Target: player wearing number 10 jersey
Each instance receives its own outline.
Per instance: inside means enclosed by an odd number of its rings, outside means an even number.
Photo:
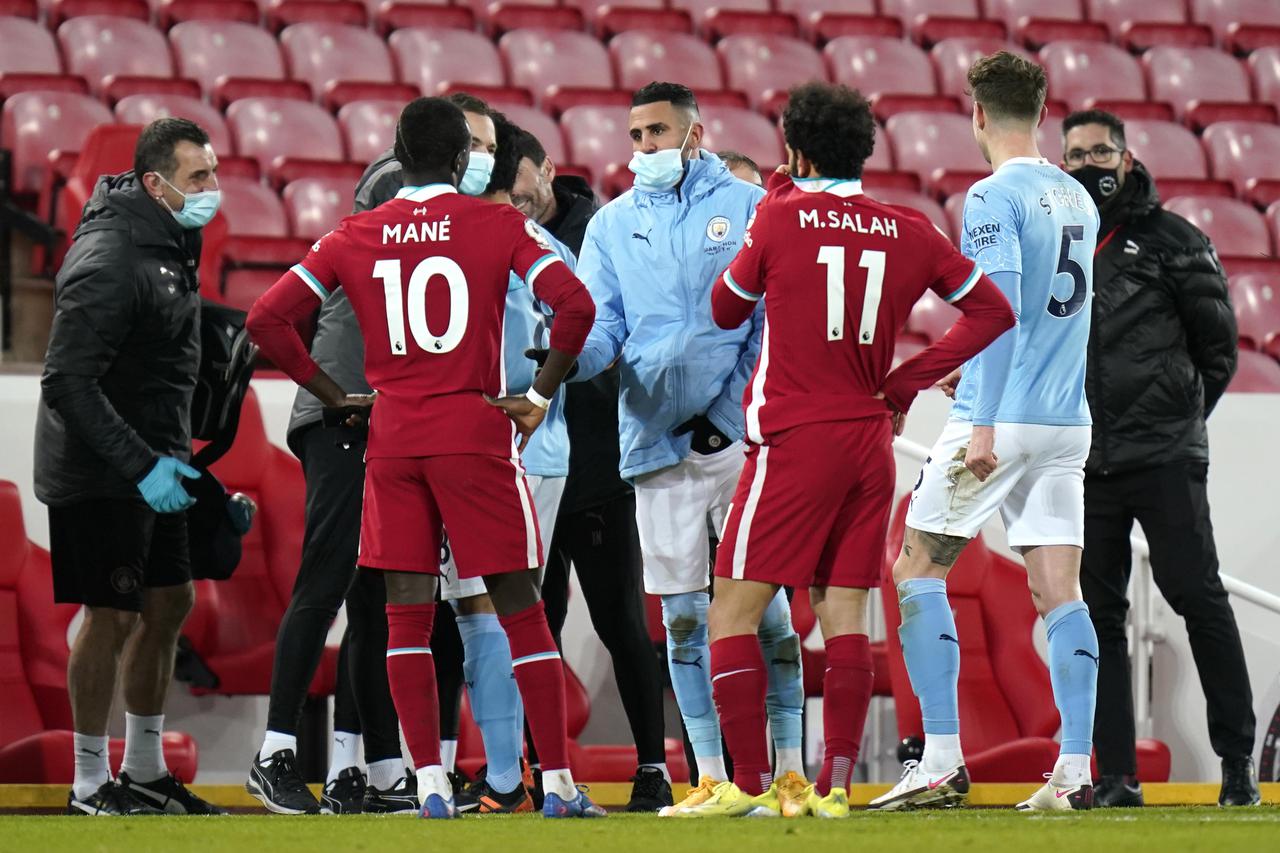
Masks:
[[[388,597],[388,673],[391,691],[415,767],[423,817],[455,817],[452,790],[441,763],[436,687],[430,647],[442,531],[446,526],[460,577],[482,577],[510,643],[515,675],[544,772],[544,815],[594,817],[604,813],[576,789],[569,770],[562,666],[543,613],[536,574],[542,555],[533,503],[516,448],[535,430],[582,346],[595,315],[591,297],[534,225],[514,209],[456,193],[468,165],[471,134],[461,111],[446,100],[423,97],[405,107],[397,127],[396,152],[407,184],[394,200],[343,221],[254,305],[247,324],[266,355],[328,406],[372,405],[359,555],[361,569],[384,571]],[[293,326],[337,286],[348,295],[365,343],[365,371],[377,401],[349,397],[311,358]],[[526,397],[507,397],[502,360],[504,306],[512,272],[558,315],[550,336],[550,355]]]
[[[745,397],[747,458],[727,519],[716,561],[715,595],[709,615],[713,693],[736,770],[733,782],[723,784],[693,814],[816,813],[825,816],[847,815],[846,791],[872,689],[865,613],[868,589],[878,582],[894,483],[893,434],[916,395],[993,340],[1014,323],[1010,306],[991,281],[919,212],[875,202],[863,194],[859,178],[874,141],[874,123],[867,101],[847,88],[814,83],[793,89],[783,120],[794,186],[779,186],[761,202],[739,254],[717,282],[712,295],[714,320],[725,329],[744,323],[762,298],[765,304],[762,349]],[[764,710],[767,676],[755,631],[766,607],[780,585],[809,587],[829,655],[824,680],[825,760],[816,784],[807,788],[788,777],[770,785]],[[945,337],[893,370],[895,337],[917,300],[930,289],[965,313]]]

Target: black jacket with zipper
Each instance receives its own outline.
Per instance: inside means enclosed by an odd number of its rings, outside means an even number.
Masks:
[[[1094,295],[1086,389],[1093,420],[1093,444],[1085,471],[1091,475],[1108,475],[1179,462],[1207,462],[1209,449],[1205,420],[1226,389],[1237,363],[1237,330],[1223,270],[1208,238],[1183,218],[1161,208],[1154,181],[1141,163],[1136,163],[1114,203],[1103,210],[1094,270]]]
[[[99,498],[140,498],[137,485],[161,455],[188,460],[191,447],[190,408],[200,362],[200,301],[198,293],[199,230],[186,230],[146,193],[132,172],[99,178],[55,283],[55,312],[42,380],[35,441],[34,489],[39,500],[54,507]]]

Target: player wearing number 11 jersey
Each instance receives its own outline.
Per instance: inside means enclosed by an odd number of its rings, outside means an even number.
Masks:
[[[517,451],[540,422],[583,343],[595,317],[591,297],[533,224],[511,207],[460,195],[456,189],[468,166],[471,134],[461,111],[446,100],[422,97],[405,107],[397,127],[396,150],[406,185],[391,202],[346,219],[255,303],[247,324],[266,355],[328,406],[372,407],[358,563],[362,569],[382,571],[386,577],[388,628],[387,666],[391,691],[416,771],[422,817],[455,817],[452,790],[441,763],[436,686],[429,645],[433,622],[442,531],[447,527],[459,576],[483,578],[511,647],[514,673],[543,768],[544,815],[594,817],[604,813],[576,789],[568,766],[563,669],[542,608],[536,573],[543,559],[534,506]],[[365,373],[377,399],[348,396],[311,358],[293,326],[314,311],[323,297],[339,286],[348,295],[365,343]],[[510,273],[519,276],[556,315],[547,361],[526,397],[507,397],[502,358],[503,319]]]
[[[1047,627],[1049,667],[1055,700],[1062,719],[1061,752],[1047,785],[1017,807],[1023,811],[1088,809],[1092,801],[1090,762],[1098,652],[1097,639],[1078,585],[1084,518],[1084,467],[1091,441],[1090,417],[1084,390],[1094,250],[1099,219],[1095,205],[1079,182],[1039,156],[1035,130],[1045,114],[1046,77],[1039,65],[1005,51],[975,61],[967,77],[974,99],[974,137],[994,172],[971,188],[965,201],[963,249],[986,269],[1008,297],[1020,323],[963,368],[950,418],[927,460],[907,513],[903,551],[893,567],[903,624],[899,633],[913,690],[920,700],[926,744],[921,762],[909,764],[898,785],[870,805],[879,809],[957,804],[969,788],[959,737],[958,676],[962,644],[946,594],[945,578],[966,544],[998,510],[1002,514],[1010,546],[1024,556],[1032,598]]]
[[[715,592],[709,615],[713,693],[735,768],[734,780],[718,786],[709,801],[688,811],[701,815],[765,813],[847,815],[846,790],[870,699],[872,675],[865,614],[868,589],[877,584],[894,487],[893,436],[916,394],[978,351],[1014,323],[1008,303],[973,261],[964,258],[922,214],[866,198],[859,178],[874,141],[874,122],[867,101],[847,88],[813,83],[792,90],[783,121],[794,186],[779,187],[761,202],[740,252],[718,281],[712,295],[714,320],[725,329],[739,326],[764,301],[763,347],[744,400],[749,449],[717,554]],[[771,786],[765,729],[767,673],[755,632],[766,607],[780,586],[809,587],[829,656],[824,679],[825,761],[815,786],[788,775]],[[895,336],[918,299],[929,289],[965,312],[949,334],[894,370]]]

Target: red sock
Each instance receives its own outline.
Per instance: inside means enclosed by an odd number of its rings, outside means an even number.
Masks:
[[[767,690],[767,675],[758,639],[755,634],[728,637],[713,642],[710,647],[713,694],[723,732],[734,767],[734,781],[746,794],[757,795],[763,793],[772,782],[766,735],[765,699]]]
[[[848,789],[850,772],[857,759],[869,706],[873,681],[872,662],[867,635],[845,634],[826,640],[827,664],[824,680],[824,711],[825,753],[822,768],[815,784],[817,792],[825,797],[833,787]]]
[[[510,616],[499,616],[500,623],[506,632],[511,651],[513,670],[523,702],[526,717],[543,771],[570,768],[566,724],[565,678],[560,654],[549,630],[543,603],[539,602]]]
[[[420,768],[441,764],[437,689],[434,665],[429,646],[436,605],[430,603],[408,605],[386,604],[388,622],[387,671],[391,694],[414,766]]]

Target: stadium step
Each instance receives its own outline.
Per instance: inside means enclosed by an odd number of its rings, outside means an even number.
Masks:
[[[66,805],[67,789],[66,785],[0,785],[0,813],[49,813],[63,810]],[[1143,786],[1146,805],[1153,806],[1216,805],[1219,789],[1218,783],[1150,783]],[[1027,797],[1038,787],[1038,783],[974,783],[968,801],[971,807],[990,808],[1011,807]],[[262,812],[261,804],[245,792],[243,785],[195,785],[189,786],[193,792],[212,803],[237,812]],[[619,809],[625,805],[630,793],[630,783],[588,783],[593,800],[611,809]],[[889,784],[857,784],[850,786],[849,801],[851,806],[860,807],[890,788]],[[1260,784],[1263,803],[1280,803],[1280,782]],[[674,791],[677,802],[685,796],[688,786],[680,785]],[[313,792],[319,797],[322,785],[311,785]]]

